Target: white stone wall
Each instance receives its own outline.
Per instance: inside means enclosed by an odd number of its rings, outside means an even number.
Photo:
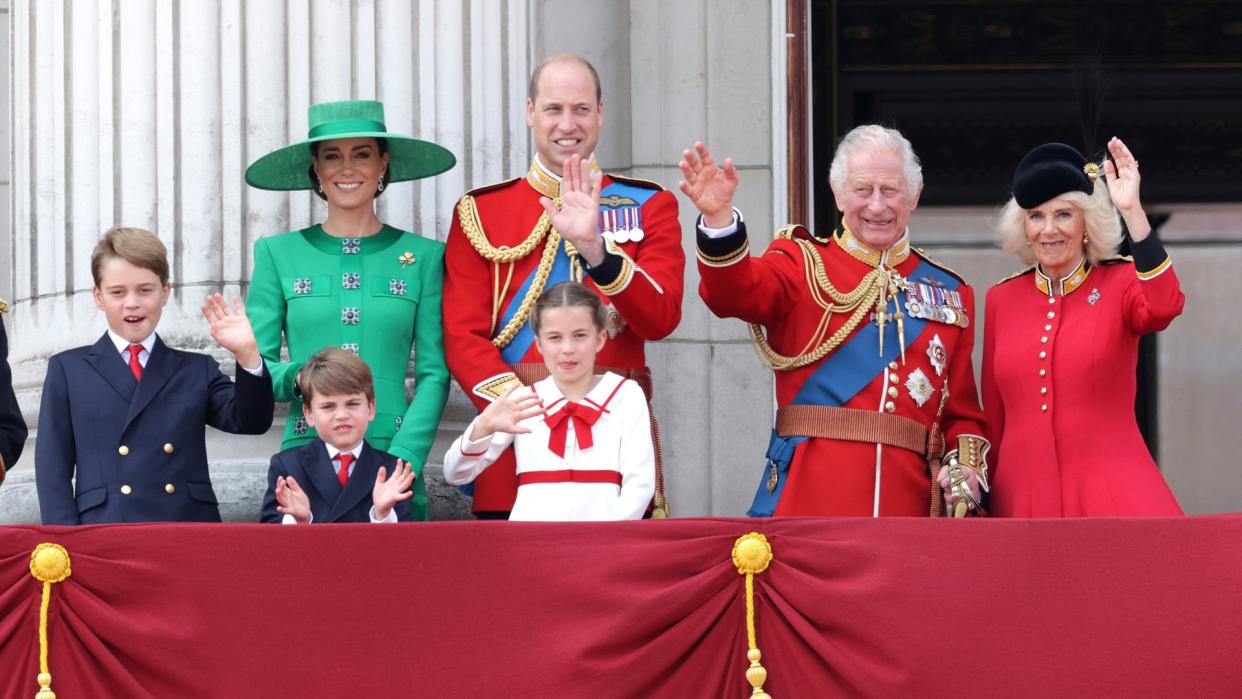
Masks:
[[[310,192],[274,193],[249,189],[242,180],[245,167],[264,152],[305,137],[308,104],[336,99],[373,98],[384,101],[389,129],[441,143],[457,155],[459,166],[438,178],[394,185],[379,201],[379,216],[391,224],[444,240],[454,202],[467,189],[524,171],[530,153],[523,113],[529,49],[528,6],[526,0],[329,0],[61,1],[13,0],[11,15],[12,137],[13,207],[4,282],[11,293],[10,354],[21,404],[34,425],[47,355],[94,341],[107,325],[92,303],[89,253],[103,230],[119,222],[154,229],[169,248],[174,295],[161,320],[160,332],[173,346],[214,350],[197,307],[208,292],[243,293],[250,274],[254,239],[322,220],[325,208]],[[264,439],[214,437],[208,441],[214,464],[261,471],[279,442],[278,427]],[[30,447],[3,494],[28,477],[34,453]],[[260,490],[238,510],[257,505]]]

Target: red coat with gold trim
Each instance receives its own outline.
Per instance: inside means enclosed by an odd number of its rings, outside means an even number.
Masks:
[[[873,306],[837,349],[807,367],[775,371],[777,405],[806,404],[881,412],[909,418],[927,427],[939,424],[951,448],[960,434],[986,435],[972,368],[973,329],[973,296],[970,285],[914,250],[904,238],[886,254],[885,263],[910,282],[926,276],[930,285],[955,285],[958,311],[948,316],[959,324],[924,319],[917,330],[912,318],[905,320],[907,347],[903,358],[881,359]],[[774,432],[751,515],[895,515],[928,516],[933,491],[926,457],[908,449],[871,443],[802,436],[785,446]],[[763,326],[772,349],[786,357],[803,354],[824,317],[825,309],[814,300],[802,249],[793,238],[777,238],[759,258],[747,254],[745,227],[739,220],[739,231],[714,240],[699,232],[700,295],[715,315],[740,319]],[[879,258],[847,232],[826,241],[812,238],[800,227],[794,235],[810,241],[829,281],[840,293],[854,290],[875,267],[852,255],[845,247]],[[853,312],[834,312],[823,337],[830,337],[846,323]],[[893,355],[899,339],[895,321],[887,323],[884,332],[886,348]],[[773,464],[779,466],[777,477],[769,481]],[[961,328],[960,313],[971,319]],[[811,390],[822,383],[828,391]],[[941,408],[947,381],[948,397]],[[860,359],[845,361],[849,353]]]
[[[642,240],[610,243],[604,263],[585,271],[584,283],[599,293],[610,310],[609,339],[595,360],[599,366],[623,369],[645,368],[644,342],[658,340],[670,334],[680,322],[685,260],[676,197],[651,182],[605,175],[602,184],[601,210],[605,221],[624,221],[642,226]],[[447,240],[445,289],[443,305],[447,365],[453,377],[481,410],[513,381],[511,363],[544,361],[533,341],[522,350],[518,343],[531,340],[529,326],[503,351],[491,343],[526,292],[524,282],[534,275],[545,247],[542,240],[531,253],[511,264],[492,262],[481,255],[464,232],[460,202]],[[529,237],[543,213],[538,177],[516,179],[470,192],[476,207],[481,230],[492,247],[518,246]],[[509,511],[517,493],[511,449],[474,482],[474,511]],[[543,190],[547,194],[547,175],[537,163],[531,168],[542,172]],[[609,217],[609,212],[625,210],[626,217]]]
[[[1134,262],[1113,259],[1097,267],[1081,266],[1064,280],[1064,294],[1052,293],[1053,282],[1035,268],[994,286],[987,295],[985,336],[981,384],[994,444],[992,515],[1025,517],[1182,515],[1181,510],[1154,462],[1137,427],[1134,408],[1138,343],[1142,334],[1164,330],[1183,309],[1184,296],[1167,256],[1154,235],[1133,246]]]

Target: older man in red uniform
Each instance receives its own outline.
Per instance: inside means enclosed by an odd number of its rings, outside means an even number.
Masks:
[[[844,221],[836,233],[822,238],[797,225],[780,230],[762,257],[749,256],[745,224],[732,204],[739,177],[730,160],[718,167],[705,145],[684,152],[682,189],[702,213],[697,239],[702,298],[716,315],[750,322],[753,341],[776,374],[778,414],[751,515],[934,515],[962,500],[961,513],[977,505],[981,487],[986,487],[984,422],[971,365],[973,341],[973,293],[961,278],[911,247],[906,225],[922,191],[922,171],[908,141],[896,131],[869,124],[845,135],[831,165],[830,182]]]
[[[518,381],[528,384],[542,377],[545,370],[528,323],[531,306],[545,288],[570,279],[580,279],[600,294],[609,311],[609,339],[597,358],[597,370],[611,370],[638,381],[650,396],[651,384],[644,353],[645,342],[666,337],[680,322],[685,259],[675,196],[654,183],[601,174],[593,156],[604,119],[598,75],[588,61],[576,55],[562,54],[545,58],[532,75],[526,115],[538,151],[525,177],[474,190],[459,200],[447,242],[445,291],[443,305],[447,362],[451,374],[480,410]],[[474,512],[485,517],[506,517],[517,495],[512,450],[474,482]],[[658,482],[655,507],[664,511],[662,483]]]

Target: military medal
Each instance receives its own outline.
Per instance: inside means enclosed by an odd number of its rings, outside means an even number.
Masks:
[[[613,223],[610,216],[611,210],[601,208],[599,215],[600,217],[599,222],[600,234],[606,241],[610,242],[614,241]]]
[[[626,215],[627,209],[614,209],[612,212],[615,220],[617,220],[617,231],[615,237],[615,242],[623,244],[630,242],[631,238],[629,225]]]
[[[944,344],[938,334],[935,334],[929,344],[927,352],[930,362],[935,370],[937,376],[943,375],[945,369],[947,365],[947,352]]]
[[[629,237],[632,242],[640,242],[645,236],[645,232],[641,226],[641,216],[639,208],[630,208],[628,211],[630,215],[631,223],[629,231]]]
[[[958,291],[943,288],[943,284],[937,280],[925,278],[916,282],[907,280],[905,287],[906,305],[909,316],[965,328],[969,326],[969,321],[961,295]]]

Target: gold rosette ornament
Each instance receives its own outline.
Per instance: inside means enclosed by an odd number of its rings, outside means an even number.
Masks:
[[[33,577],[43,583],[39,622],[40,670],[37,680],[40,687],[35,699],[55,699],[56,695],[51,689],[51,676],[48,664],[48,653],[47,622],[51,593],[51,585],[63,581],[71,576],[71,568],[69,554],[65,548],[57,544],[49,543],[42,543],[35,548],[31,555],[30,570]]]
[[[751,699],[771,699],[770,695],[763,690],[763,685],[767,678],[767,670],[760,664],[761,654],[756,642],[753,581],[754,575],[765,572],[773,558],[772,549],[765,536],[756,532],[752,532],[737,538],[732,551],[732,562],[737,567],[739,574],[745,575],[745,591],[748,651],[747,655],[750,665],[746,672],[746,677],[752,688]]]

